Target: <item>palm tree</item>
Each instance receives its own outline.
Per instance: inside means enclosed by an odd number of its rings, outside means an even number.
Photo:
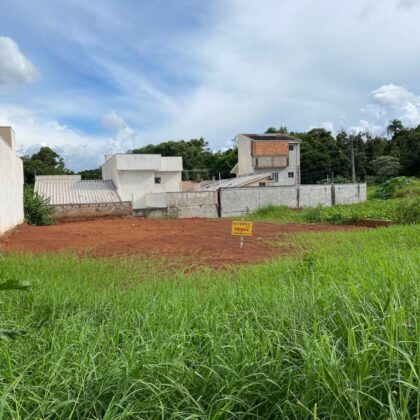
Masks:
[[[394,120],[390,121],[387,127],[387,132],[388,136],[392,136],[393,137],[400,133],[404,128],[403,124],[400,120],[396,119],[392,119]]]

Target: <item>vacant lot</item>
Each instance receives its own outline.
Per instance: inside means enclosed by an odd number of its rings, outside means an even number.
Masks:
[[[0,419],[92,419],[119,420],[144,418],[183,419],[403,419],[420,419],[420,395],[418,391],[420,348],[420,226],[394,226],[359,231],[302,233],[287,236],[287,244],[297,250],[292,259],[286,255],[261,264],[240,265],[220,270],[199,267],[192,271],[165,270],[166,262],[134,257],[116,258],[75,257],[61,254],[37,256],[9,254],[0,259],[0,281],[29,282],[32,291],[7,291],[0,294],[0,327],[26,331],[26,335],[0,341]],[[229,239],[229,222],[206,222],[208,236]],[[177,231],[164,226],[180,227],[178,222],[139,221],[144,226],[157,225],[163,238],[155,237],[156,245],[163,244],[168,233]],[[67,242],[72,239],[72,224],[38,230],[51,233],[50,247],[68,231]],[[22,239],[34,230],[26,228],[14,238]],[[202,245],[194,241],[201,235],[190,236],[191,248]],[[264,228],[269,229],[269,225],[257,225],[257,232]],[[103,226],[81,223],[73,226]],[[131,228],[142,238],[141,229]],[[118,235],[124,237],[129,226]],[[190,221],[189,227],[201,221]]]
[[[11,235],[0,240],[0,252],[15,251],[22,251],[36,253],[57,252],[69,250],[78,254],[103,257],[128,255],[184,258],[209,265],[216,266],[269,259],[288,251],[285,235],[300,232],[317,232],[339,230],[354,230],[353,226],[342,226],[320,225],[254,223],[254,237],[246,238],[243,250],[239,246],[239,238],[230,236],[231,221],[227,220],[194,219],[172,220],[156,220],[136,218],[130,219],[116,218],[102,220],[66,223],[49,226],[37,227],[25,225],[19,228]],[[270,246],[272,241],[276,242],[276,247]]]

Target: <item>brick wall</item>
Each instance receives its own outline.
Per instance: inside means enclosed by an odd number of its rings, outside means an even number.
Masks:
[[[280,155],[284,155],[288,156],[289,152],[289,145],[287,141],[269,141],[263,140],[265,141],[252,141],[252,156],[267,156]]]

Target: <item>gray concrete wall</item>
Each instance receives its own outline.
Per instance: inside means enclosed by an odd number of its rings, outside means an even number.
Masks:
[[[138,212],[141,214],[155,214],[150,210],[152,209],[156,210],[156,212],[159,216],[163,213],[157,211],[158,210],[166,209],[167,217],[176,218],[187,218],[198,217],[213,218],[218,216],[217,192],[187,192],[185,193],[177,193],[149,194],[146,198],[147,208],[143,211]]]
[[[9,128],[3,127],[4,132],[10,131],[9,142],[0,137],[0,235],[24,221],[23,198],[23,162],[16,154],[14,147],[13,129]]]
[[[350,204],[357,203],[361,201],[366,201],[367,197],[367,185],[361,183],[359,184],[335,184],[335,204]]]
[[[55,220],[72,220],[89,219],[98,217],[113,216],[126,216],[132,214],[132,206],[131,202],[123,202],[119,203],[90,204],[70,205],[59,205],[53,206],[55,210]]]
[[[224,217],[236,216],[252,212],[269,205],[284,206],[292,208],[297,208],[321,206],[330,206],[336,204],[347,204],[360,202],[366,200],[366,184],[339,184],[335,185],[301,185],[297,187],[274,186],[241,188],[231,188],[221,189],[220,193],[221,209],[221,216]]]

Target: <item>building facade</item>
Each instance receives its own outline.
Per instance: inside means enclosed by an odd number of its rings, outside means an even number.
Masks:
[[[102,178],[105,180],[112,180],[117,190],[119,195],[123,201],[132,201],[133,209],[142,209],[147,207],[146,198],[148,194],[182,191],[182,172],[183,168],[182,157],[162,157],[161,155],[145,154],[116,154],[111,156],[106,156],[106,160],[102,167]]]
[[[15,134],[11,127],[0,127],[0,235],[24,221],[23,194],[23,186],[24,182],[23,173],[23,163],[21,158],[16,155]]]
[[[275,185],[294,186],[300,184],[300,148],[301,140],[284,134],[277,133],[275,134],[239,134],[237,139],[238,141],[238,162],[231,172],[238,177],[258,174],[271,173],[270,185]]]

